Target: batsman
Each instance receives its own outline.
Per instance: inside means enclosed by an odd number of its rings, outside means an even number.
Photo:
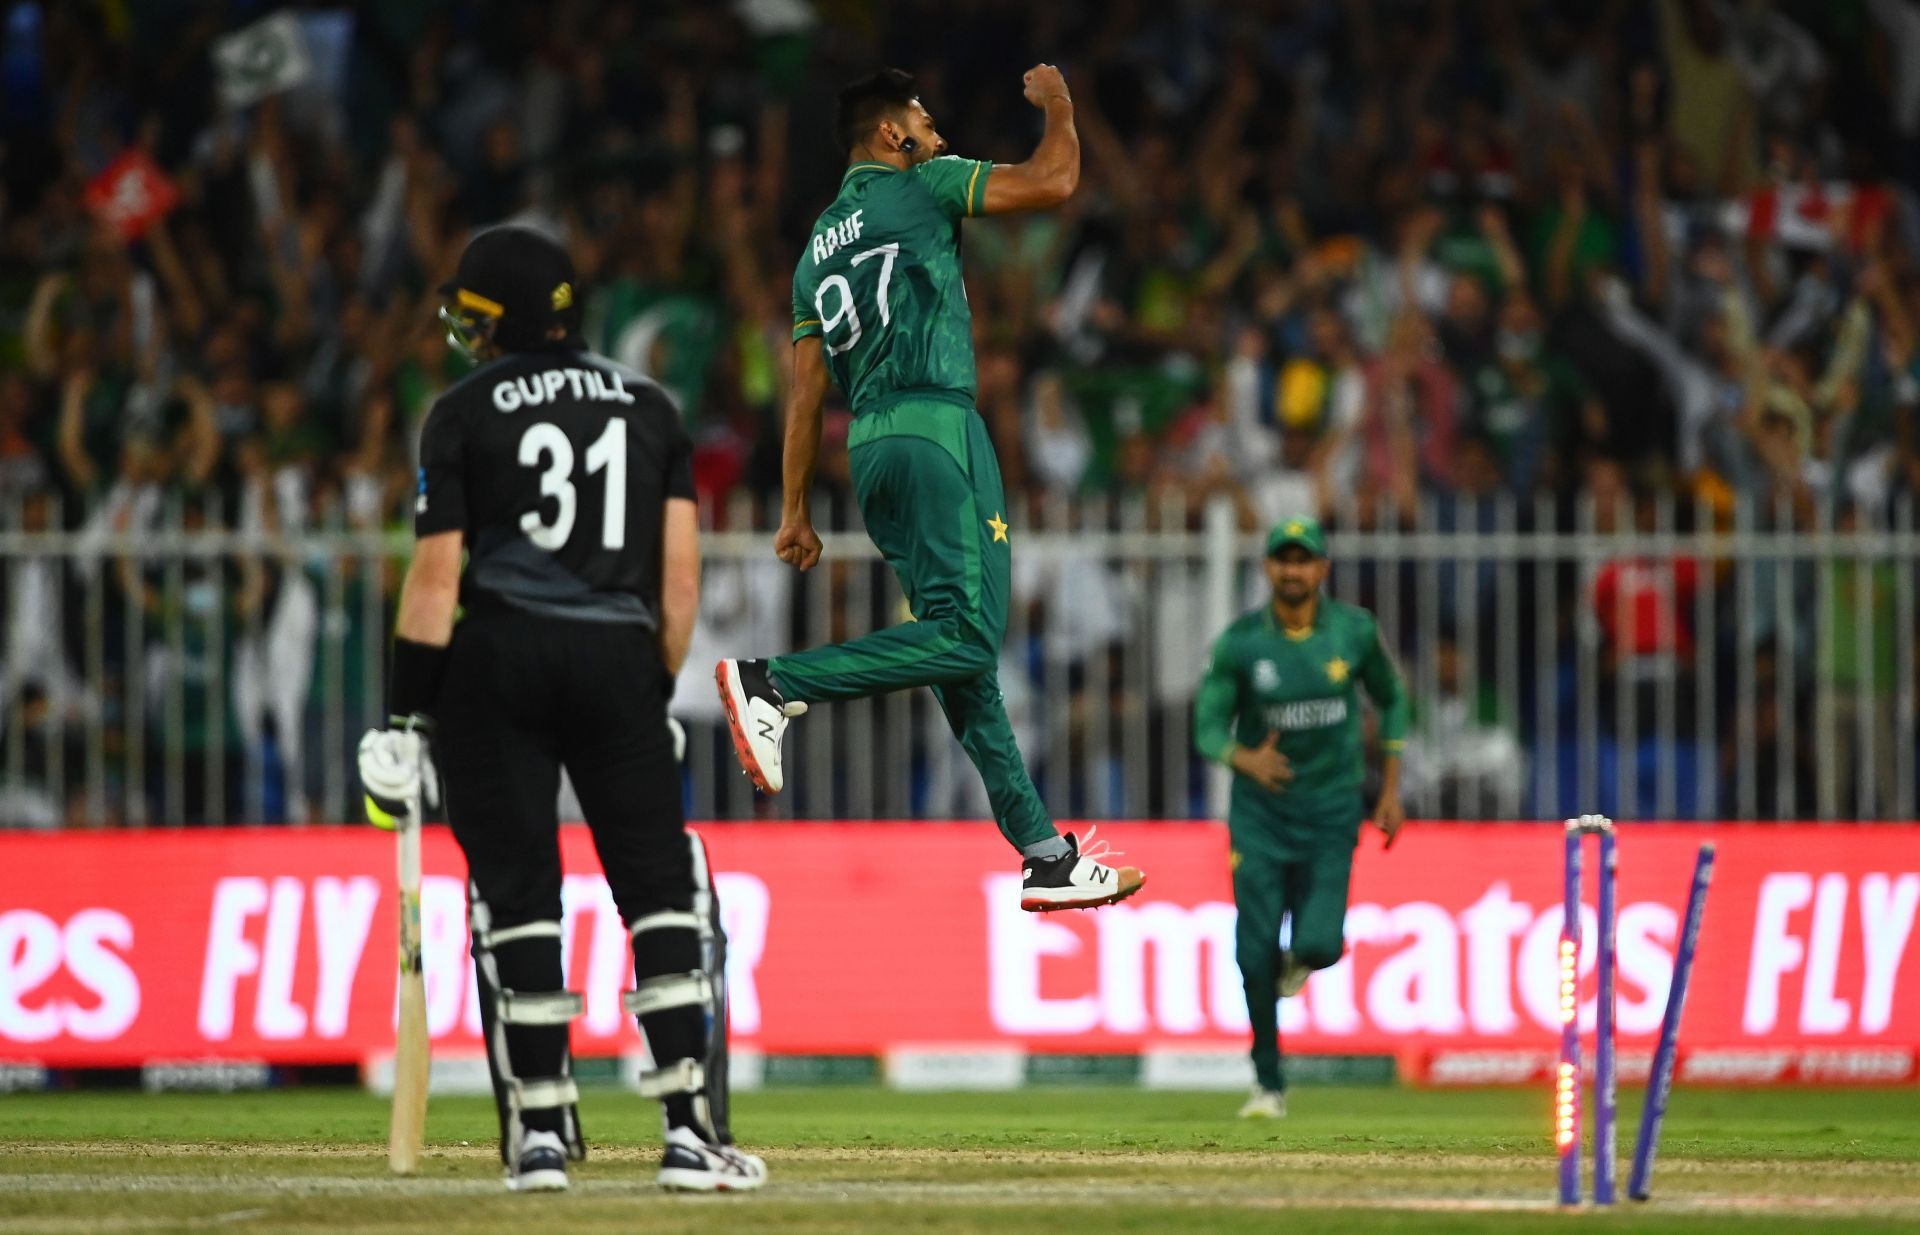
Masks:
[[[586,1013],[583,994],[565,990],[567,920],[558,803],[562,771],[569,775],[631,948],[634,986],[620,1002],[637,1020],[650,1065],[637,1075],[637,1091],[662,1103],[664,1145],[657,1183],[671,1191],[747,1191],[766,1182],[765,1161],[734,1146],[727,1116],[725,945],[704,845],[685,830],[668,702],[699,608],[699,541],[689,439],[669,394],[648,379],[586,349],[579,339],[581,296],[570,256],[558,241],[532,228],[507,224],[480,232],[467,244],[441,310],[450,345],[479,365],[439,395],[421,430],[414,553],[400,594],[391,665],[389,725],[364,735],[358,760],[372,822],[391,827],[423,798],[427,736],[444,779],[448,823],[467,863],[469,923],[479,1017],[498,1113],[507,1186],[522,1193],[568,1189],[568,1164],[585,1156],[569,1024]]]
[[[1256,1087],[1239,1114],[1246,1118],[1285,1116],[1285,1083],[1278,1034],[1278,999],[1298,995],[1313,971],[1334,965],[1341,958],[1351,867],[1363,820],[1364,754],[1356,686],[1363,686],[1379,713],[1384,779],[1373,818],[1389,849],[1405,821],[1399,791],[1399,759],[1410,710],[1406,691],[1369,612],[1321,595],[1329,568],[1322,527],[1313,517],[1283,519],[1268,534],[1264,564],[1272,601],[1240,616],[1216,640],[1196,699],[1195,742],[1202,755],[1234,771],[1229,808],[1230,861],[1237,912],[1236,947],[1251,1023]],[[1281,925],[1290,920],[1290,947],[1280,948]]]

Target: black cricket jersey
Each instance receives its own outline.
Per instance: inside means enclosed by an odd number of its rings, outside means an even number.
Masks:
[[[691,445],[674,404],[658,385],[623,366],[584,350],[559,344],[544,350],[507,354],[484,365],[441,394],[424,424],[415,517],[416,537],[462,530],[469,555],[461,581],[461,602],[470,608],[491,603],[562,618],[658,627],[664,500],[693,497]]]

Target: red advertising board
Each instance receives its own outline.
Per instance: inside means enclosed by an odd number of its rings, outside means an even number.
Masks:
[[[728,931],[735,1040],[771,1053],[872,1053],[899,1046],[1011,1044],[1038,1051],[1132,1052],[1161,1047],[1234,1048],[1248,1021],[1234,957],[1225,832],[1217,823],[1108,824],[1101,831],[1150,873],[1141,896],[1093,913],[1030,915],[1018,910],[1018,868],[991,827],[948,824],[708,825]],[[218,1057],[290,1062],[356,1061],[390,1046],[394,1005],[392,839],[367,828],[0,835],[0,1059],[64,1066]],[[1832,1048],[1909,1061],[1920,1046],[1920,826],[1627,825],[1620,840],[1619,1023],[1623,1061],[1649,1052],[1659,1030],[1695,847],[1706,838],[1720,846],[1683,1033],[1690,1050],[1789,1051],[1785,1071],[1814,1069]],[[1356,862],[1346,958],[1282,1006],[1288,1050],[1401,1055],[1471,1080],[1478,1060],[1550,1059],[1556,1014],[1554,959],[1560,912],[1560,829],[1536,825],[1419,824],[1388,854],[1370,831]],[[632,984],[626,940],[581,827],[564,831],[568,984],[587,996],[573,1039],[580,1054],[619,1054],[639,1044],[618,995]],[[462,860],[448,833],[436,827],[426,836],[423,917],[431,1031],[440,1047],[476,1052],[478,1020],[466,950]]]

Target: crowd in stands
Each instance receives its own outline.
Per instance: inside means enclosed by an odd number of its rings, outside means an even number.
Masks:
[[[1036,4],[1026,0],[448,0],[348,6],[0,0],[0,525],[131,532],[168,523],[274,532],[407,526],[421,418],[462,366],[439,337],[436,289],[475,228],[518,220],[563,236],[580,271],[587,343],[658,378],[676,396],[696,445],[696,484],[718,523],[736,502],[760,525],[776,492],[791,322],[789,274],[846,161],[830,137],[836,86],[882,63],[909,68],[954,152],[1009,163],[1026,157],[1039,133],[1019,77],[1035,61],[1059,63],[1073,91],[1085,162],[1077,195],[1057,213],[968,221],[963,247],[978,355],[978,395],[1015,507],[1113,495],[1184,513],[1225,494],[1248,529],[1311,510],[1341,529],[1483,530],[1503,494],[1529,522],[1630,531],[1709,520],[1777,530],[1888,526],[1920,484],[1920,4],[1913,0],[1148,0]],[[107,564],[118,622],[183,622],[214,640],[159,667],[108,654],[121,675],[184,673],[204,654],[242,681],[248,625],[263,628],[248,706],[198,705],[199,741],[271,742],[281,760],[312,744],[313,630],[348,621],[361,645],[378,644],[356,588],[391,589],[390,578],[316,581],[298,566],[235,560],[171,590],[136,559]],[[18,562],[2,584],[9,716],[84,711],[82,619],[45,620],[72,585]],[[1608,664],[1728,654],[1686,623],[1694,590],[1719,585],[1709,563],[1674,562],[1658,590],[1677,610],[1642,630],[1643,607],[1606,601],[1646,572],[1576,580]],[[1840,671],[1811,637],[1767,649],[1797,674]],[[1892,668],[1864,652],[1848,662],[1890,709]],[[306,637],[304,675],[280,673],[269,645],[297,648]],[[288,778],[277,809],[298,816],[306,794]],[[845,408],[833,409],[828,443],[844,453]],[[106,648],[138,644],[114,624]]]

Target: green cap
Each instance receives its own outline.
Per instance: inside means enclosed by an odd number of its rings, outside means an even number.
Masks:
[[[1282,549],[1291,546],[1299,546],[1316,557],[1324,557],[1326,553],[1324,533],[1318,519],[1308,516],[1287,517],[1275,524],[1269,533],[1266,543],[1266,553],[1269,557],[1277,555]]]

